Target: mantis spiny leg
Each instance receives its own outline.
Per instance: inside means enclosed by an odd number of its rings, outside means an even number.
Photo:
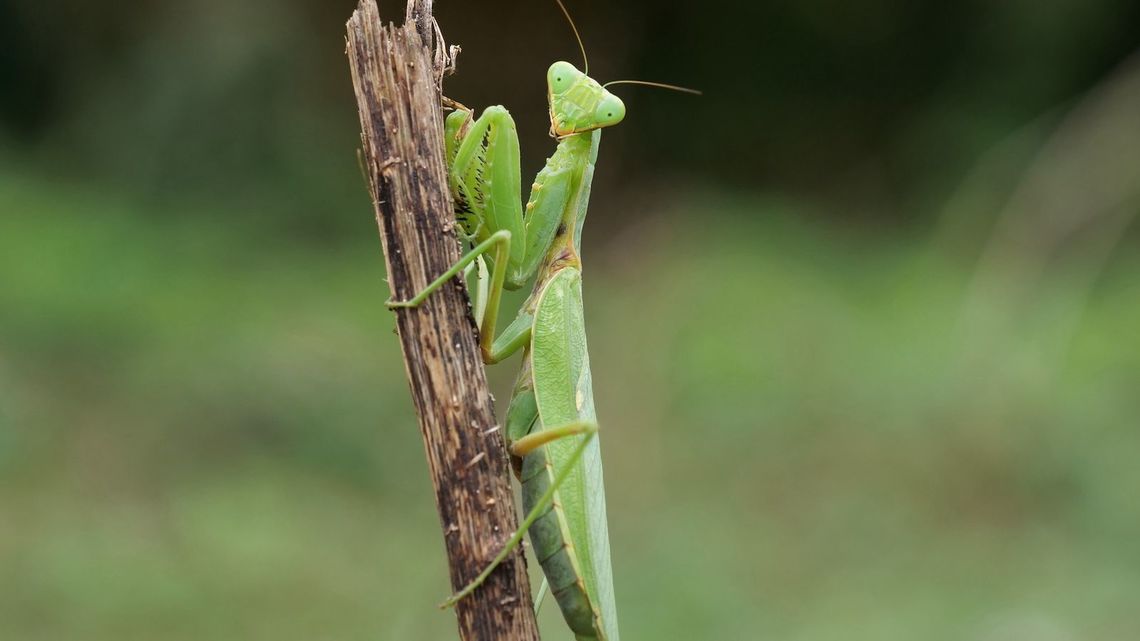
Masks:
[[[531,525],[545,514],[556,492],[569,476],[588,445],[598,432],[598,425],[591,421],[579,421],[547,429],[542,432],[556,432],[555,436],[544,439],[533,439],[529,444],[528,452],[548,442],[562,438],[584,434],[588,437],[582,439],[564,465],[555,476],[553,481],[500,551],[484,570],[463,588],[442,603],[441,608],[451,607],[481,585],[487,578],[520,543]],[[511,448],[514,453],[517,442]]]

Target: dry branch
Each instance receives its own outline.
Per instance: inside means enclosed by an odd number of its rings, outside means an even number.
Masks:
[[[440,81],[451,60],[431,13],[431,0],[409,1],[405,26],[381,25],[375,0],[362,0],[347,25],[347,50],[361,122],[364,166],[369,179],[393,298],[407,300],[460,258],[445,170]],[[422,432],[450,565],[451,586],[457,590],[480,572],[518,526],[502,437],[495,420],[465,288],[458,278],[415,308],[396,313],[408,379]],[[460,635],[466,641],[529,641],[538,639],[523,554],[520,547],[482,586],[457,606]]]

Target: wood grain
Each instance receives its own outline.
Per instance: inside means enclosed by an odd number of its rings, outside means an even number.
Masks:
[[[445,170],[440,81],[455,52],[447,51],[431,13],[431,0],[410,1],[404,26],[381,25],[375,0],[362,0],[347,25],[347,52],[362,126],[363,164],[369,180],[393,298],[407,300],[460,258]],[[422,306],[397,312],[397,323],[407,375],[422,434],[449,561],[451,584],[456,591],[478,574],[518,526],[502,433],[497,428],[466,290],[458,278],[428,298]],[[456,606],[460,637],[466,641],[527,641],[539,639],[521,546],[482,586]]]

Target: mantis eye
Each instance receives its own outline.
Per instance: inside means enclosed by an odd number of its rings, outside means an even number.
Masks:
[[[572,64],[562,61],[553,63],[548,71],[548,83],[551,93],[556,94],[562,93],[569,88],[581,73]]]
[[[616,96],[607,93],[599,102],[595,112],[595,119],[599,126],[608,126],[617,124],[623,120],[625,115],[625,107],[623,102]]]

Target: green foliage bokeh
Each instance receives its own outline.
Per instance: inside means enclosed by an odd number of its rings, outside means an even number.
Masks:
[[[1034,3],[843,3],[824,0],[783,3],[571,3],[597,77],[662,80],[704,88],[702,99],[627,87],[628,121],[605,135],[584,246],[586,311],[605,456],[616,588],[624,636],[631,639],[1118,640],[1140,635],[1134,604],[1140,597],[1140,467],[1140,280],[1135,219],[1140,206],[1140,143],[1137,4],[1121,1]],[[0,443],[0,639],[454,639],[454,618],[434,608],[449,587],[440,536],[393,325],[372,214],[356,161],[357,121],[343,50],[343,25],[352,3],[190,1],[178,3],[17,3],[0,7]],[[550,153],[541,77],[552,59],[577,60],[577,50],[553,3],[436,3],[445,35],[465,48],[446,93],[468,105],[505,104],[518,120],[527,175]],[[514,379],[510,363],[491,370],[500,406]],[[568,638],[551,606],[542,616],[546,639]]]

